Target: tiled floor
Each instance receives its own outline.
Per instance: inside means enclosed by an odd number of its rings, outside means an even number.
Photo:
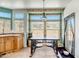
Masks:
[[[29,58],[30,54],[30,48],[23,48],[22,50],[15,52],[7,54],[2,56],[2,58]]]
[[[41,48],[37,48],[33,56],[31,57],[34,58],[56,58],[56,56],[53,49],[48,47],[43,47]],[[30,54],[30,48],[25,48],[21,50],[16,52],[7,54],[2,56],[1,58],[29,58]]]

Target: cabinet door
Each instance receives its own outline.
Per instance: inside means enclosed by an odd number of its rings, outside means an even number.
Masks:
[[[16,50],[18,49],[18,38],[19,37],[15,36],[13,38],[13,49]]]
[[[0,37],[0,53],[4,52],[5,50],[4,45],[4,41],[3,37]]]
[[[13,49],[13,41],[12,37],[5,37],[6,42],[5,43],[6,47],[6,51],[14,50]]]
[[[19,42],[20,48],[23,48],[23,37],[22,35]]]

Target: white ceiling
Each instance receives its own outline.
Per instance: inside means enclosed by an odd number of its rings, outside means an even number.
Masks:
[[[0,0],[0,5],[1,7],[5,7],[13,9],[24,8],[43,8],[43,0]],[[59,7],[63,8],[72,0],[45,0],[45,8],[61,8]]]

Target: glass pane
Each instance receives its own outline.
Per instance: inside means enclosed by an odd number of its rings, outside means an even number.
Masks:
[[[58,39],[60,38],[60,15],[46,15],[47,17],[48,22],[47,20],[46,23],[46,37],[50,37]],[[44,26],[44,21],[40,21],[38,20],[42,20],[42,15],[32,15],[31,14],[30,19],[35,21],[31,21],[31,31],[33,35],[33,36],[38,37],[44,37],[44,28],[45,24]],[[51,20],[59,20],[57,21],[49,21]]]
[[[55,37],[55,39],[59,39],[60,37],[60,22],[56,21],[55,22],[53,21],[49,22],[47,22],[46,25],[47,26],[46,29],[46,33],[47,37],[50,37],[54,39]]]
[[[33,15],[29,18],[31,18],[31,20],[42,20],[42,15]]]
[[[74,53],[71,53],[75,51],[73,47],[76,45],[74,44],[74,34],[76,34],[74,33],[74,27],[75,27],[75,24],[74,24],[74,18],[72,17],[67,18],[67,28],[66,28],[66,33],[65,33],[65,46],[69,53],[69,52],[74,55]],[[74,46],[73,45],[74,45]],[[73,49],[72,48],[73,48]],[[72,51],[73,50],[73,51]]]
[[[44,23],[42,22],[31,22],[31,29],[43,29],[44,27]]]
[[[52,22],[47,22],[46,25],[47,30],[50,29],[60,29],[60,22],[58,21],[53,22],[55,21],[50,21]]]
[[[72,16],[71,20],[70,20],[73,32],[74,32],[74,30],[75,24],[74,26],[75,23],[73,18]]]
[[[23,33],[24,31],[24,21],[20,20],[22,21],[18,20],[14,20],[14,31],[17,33]]]
[[[71,54],[72,44],[73,37],[72,30],[70,21],[69,19],[67,26],[67,33],[68,45],[68,50]]]
[[[43,37],[44,35],[44,30],[40,29],[34,30],[36,29],[32,29],[31,32],[32,32],[32,36],[35,37]]]
[[[24,13],[15,13],[15,19],[24,19]]]
[[[60,20],[60,15],[47,15],[47,20]]]
[[[43,37],[44,36],[44,32],[42,31],[44,31],[43,27],[44,29],[44,23],[42,22],[37,21],[39,22],[31,22],[31,31],[33,35],[33,37]]]
[[[4,33],[10,33],[11,31],[11,21],[9,20],[4,20]]]
[[[46,15],[48,21],[49,20],[60,20],[60,15]],[[42,20],[42,15],[32,15],[31,18],[31,20]]]
[[[54,29],[50,30],[47,30],[47,34],[46,32],[47,37],[55,39],[59,39],[60,37],[60,31],[57,29],[54,30]]]
[[[0,12],[0,17],[9,18],[11,18],[11,13],[4,12]]]

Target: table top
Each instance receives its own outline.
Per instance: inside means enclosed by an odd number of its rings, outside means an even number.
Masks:
[[[51,37],[32,37],[31,40],[38,40],[43,39],[41,40],[45,39],[43,40],[47,39],[51,40],[49,39],[54,40],[59,40],[61,38]]]

